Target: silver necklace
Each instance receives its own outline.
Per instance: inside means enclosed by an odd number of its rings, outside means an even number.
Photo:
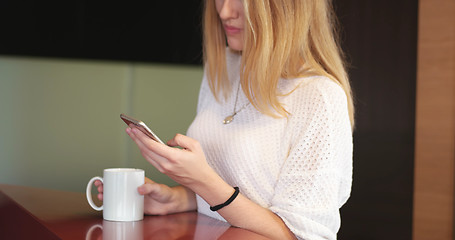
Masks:
[[[223,124],[228,124],[230,123],[234,120],[234,116],[241,111],[248,105],[251,103],[249,102],[243,106],[238,110],[236,110],[237,102],[238,102],[238,98],[240,87],[240,81],[239,83],[236,96],[234,107],[233,114],[230,115],[225,118],[224,117]]]

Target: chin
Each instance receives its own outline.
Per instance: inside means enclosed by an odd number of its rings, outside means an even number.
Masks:
[[[231,50],[238,51],[242,51],[243,49],[243,42],[241,43],[237,41],[228,41],[228,45]]]
[[[237,48],[229,46],[229,48],[233,51],[240,52],[244,49],[240,48]]]

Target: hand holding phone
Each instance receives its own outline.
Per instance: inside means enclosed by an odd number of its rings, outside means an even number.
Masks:
[[[120,118],[129,126],[131,124],[132,124],[152,139],[160,143],[164,144],[164,142],[160,140],[156,134],[143,122],[139,120],[132,117],[128,116],[124,114],[120,114]]]

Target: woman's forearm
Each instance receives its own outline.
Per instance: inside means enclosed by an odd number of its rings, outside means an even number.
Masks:
[[[285,224],[279,216],[269,210],[258,205],[242,195],[239,195],[231,204],[218,211],[231,225],[247,229],[272,239],[295,239],[294,235]]]
[[[240,193],[233,202],[219,210],[218,213],[232,225],[238,227],[246,229],[272,239],[295,239],[294,235],[285,224],[279,216],[267,209],[255,203],[244,196]],[[194,186],[193,190],[199,194],[209,205],[214,206],[223,203],[232,195],[234,191],[233,187],[229,185],[217,175],[209,178],[211,180]]]

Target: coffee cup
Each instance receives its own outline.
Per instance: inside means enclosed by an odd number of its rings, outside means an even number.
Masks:
[[[103,177],[95,176],[88,183],[86,191],[86,195],[88,202],[92,208],[98,211],[103,211],[103,219],[110,221],[138,221],[143,219],[144,213],[144,197],[138,193],[137,188],[144,184],[144,176],[145,178],[144,170],[140,169],[126,168],[112,168],[103,170]],[[91,188],[95,180],[100,180],[103,184],[103,206],[96,206],[92,199]]]

